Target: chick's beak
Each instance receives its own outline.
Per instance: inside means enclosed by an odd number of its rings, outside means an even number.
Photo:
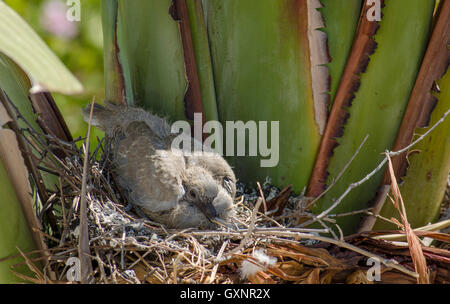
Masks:
[[[217,217],[217,212],[215,208],[211,202],[209,202],[203,205],[203,209],[202,211],[209,220],[210,220]]]

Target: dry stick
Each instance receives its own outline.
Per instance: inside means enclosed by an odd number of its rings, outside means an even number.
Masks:
[[[39,233],[43,236],[50,240],[55,241],[53,242],[58,242],[60,241],[56,238],[52,236],[37,228],[33,227],[32,230],[33,231],[37,233]]]
[[[329,231],[329,229],[323,229],[305,228],[288,228],[288,230],[294,232],[313,233],[328,233]],[[280,229],[287,229],[283,227],[278,228],[276,227],[270,227],[264,228],[266,227],[262,228],[256,228],[252,231],[257,232],[265,232],[276,231],[280,231]]]
[[[349,186],[339,198],[327,209],[314,218],[305,222],[299,226],[304,227],[324,217],[330,212],[337,206],[338,206],[351,190],[359,186],[368,180],[380,170],[384,166],[387,161],[387,158],[384,158],[382,162],[371,172],[364,178],[361,180],[355,183],[350,184]]]
[[[443,122],[450,113],[450,110],[447,110],[441,118],[428,130],[409,145],[405,147],[400,150],[393,152],[386,151],[386,156],[385,161],[387,161],[387,156],[391,157],[396,156],[402,154],[407,151],[415,145],[421,141],[429,134],[439,125]],[[383,185],[380,194],[377,199],[373,206],[373,212],[375,217],[377,217],[383,206],[391,187],[390,185]],[[365,221],[361,227],[357,230],[360,232],[372,229],[374,222],[369,221]]]
[[[34,272],[40,282],[41,283],[45,283],[46,281],[42,272],[37,266],[33,264],[33,263],[30,259],[24,252],[20,250],[20,248],[16,246],[16,248],[19,252],[21,254],[30,270]],[[51,283],[51,281],[50,281],[46,283]]]
[[[172,274],[172,282],[173,284],[177,284],[177,262],[178,264],[180,260],[179,258],[182,253],[178,253],[176,259],[174,260],[172,260],[173,269]]]
[[[390,219],[384,217],[378,214],[376,214],[373,212],[368,211],[366,214],[370,216],[372,216],[383,221],[393,224],[395,227],[397,224],[397,223]],[[356,233],[364,232],[365,231],[361,231],[361,229]]]
[[[28,144],[30,148],[25,151],[23,151],[29,155],[32,158],[36,156],[32,153],[32,149],[33,149],[42,156],[40,160],[39,158],[39,162],[49,167],[61,176],[63,176],[70,185],[75,189],[77,188],[73,183],[68,177],[69,176],[65,173],[71,171],[67,167],[64,162],[60,160],[57,156],[53,154],[53,152],[41,142],[27,129],[26,130],[30,135],[33,139],[33,141],[31,140],[21,131],[21,136]],[[47,157],[49,161],[55,162],[54,164],[50,162],[47,162],[43,159]],[[57,167],[58,165],[65,169],[62,171]],[[38,145],[44,145],[44,146],[40,147]],[[23,118],[22,120],[26,122]]]
[[[388,154],[386,152],[386,157],[388,161],[388,168],[391,180],[392,187],[393,191],[392,191],[394,198],[393,202],[395,207],[398,211],[400,215],[402,222],[404,228],[403,229],[406,235],[411,258],[414,265],[415,270],[419,275],[417,281],[420,285],[422,283],[428,284],[430,283],[430,279],[427,266],[425,257],[422,250],[422,247],[417,236],[413,231],[407,219],[407,215],[402,196],[400,192],[394,172],[392,162]]]
[[[83,170],[82,181],[81,193],[80,208],[80,231],[78,249],[78,253],[80,260],[81,283],[85,284],[88,283],[88,277],[92,270],[92,265],[89,256],[90,256],[89,239],[88,231],[87,214],[86,200],[87,174],[89,155],[89,142],[91,126],[94,103],[94,100],[92,100],[88,128],[87,133],[87,137],[85,143]]]
[[[450,219],[436,223],[417,228],[413,230],[414,232],[427,231],[431,232],[441,230],[446,228],[450,226]],[[407,237],[405,233],[395,233],[397,234],[392,234],[375,236],[371,237],[374,239],[393,240],[403,240]]]
[[[95,253],[96,261],[98,262],[100,273],[100,280],[105,283],[108,284],[108,282],[107,277],[105,272],[103,263],[100,256],[98,249],[95,249]]]
[[[317,197],[309,203],[306,207],[307,208],[308,208],[313,205],[331,189],[343,175],[349,166],[353,161],[359,153],[369,136],[368,134],[367,134],[357,149],[348,162],[347,162],[343,168],[338,174],[335,179],[333,179],[332,183]]]
[[[319,219],[317,220],[322,227],[329,233],[334,237],[332,238],[338,239],[338,238],[334,231],[327,226],[323,220]]]
[[[374,175],[384,166],[387,161],[386,157],[377,167],[364,178],[359,181],[355,183],[350,184],[350,185],[338,199],[334,202],[332,206],[331,206],[326,210],[317,216],[317,219],[320,219],[324,217],[330,212],[338,205],[339,205],[351,190],[359,186],[364,183],[368,180]]]
[[[267,206],[265,198],[261,187],[259,182],[257,182],[257,184],[260,194],[261,195],[264,208],[264,213],[258,211],[258,214],[262,215],[262,216],[275,224],[279,227],[284,227],[274,219],[273,218],[268,216],[267,213]]]
[[[138,258],[137,260],[132,263],[132,264],[127,267],[127,269],[134,269],[132,268],[140,262],[141,262],[147,267],[151,270],[155,270],[148,263],[144,258],[150,253],[151,253],[151,249],[149,250],[148,250],[142,255],[141,256],[137,250],[134,250],[133,252]]]
[[[405,152],[415,145],[421,141],[429,134],[439,125],[443,122],[450,113],[450,109],[445,112],[445,114],[441,117],[442,118],[438,121],[428,130],[413,142],[409,145],[400,150],[393,152],[387,152],[388,156],[390,156],[390,157],[399,155]]]
[[[31,125],[20,113],[18,109],[14,107],[17,117],[23,121],[27,126],[28,128],[20,129],[20,133],[24,139],[28,142],[30,146],[36,150],[43,158],[46,157],[50,160],[54,161],[64,168],[67,169],[64,162],[60,160],[60,158],[56,155],[54,153],[48,146],[43,139],[39,137],[43,137],[47,140],[53,140],[58,142],[58,139],[47,135],[44,135],[35,130]],[[27,131],[35,143],[34,145],[29,138],[25,136],[24,131]],[[63,149],[65,147],[59,146]],[[46,156],[45,153],[49,153]]]
[[[209,282],[211,284],[213,283],[219,266],[219,262],[227,245],[228,245],[229,241],[228,240],[224,242],[221,247],[216,258],[214,260],[218,262],[214,265]]]
[[[165,276],[165,279],[169,278],[165,264],[164,260],[163,259],[158,251],[155,251],[156,255],[157,255],[160,262],[163,267],[164,272]]]
[[[190,235],[199,237],[208,236],[223,236],[231,238],[241,238],[248,234],[249,230],[247,229],[243,229],[238,232],[232,231],[216,231],[212,230],[208,231],[194,231],[189,233]],[[297,233],[303,233],[300,232],[283,229],[273,230],[268,230],[259,228],[251,231],[254,235],[261,236],[281,235],[287,237],[292,237],[297,235]],[[322,229],[315,229],[321,232],[325,232],[328,230]],[[308,232],[303,234],[310,233]]]
[[[439,121],[434,124],[430,129],[409,145],[402,149],[394,152],[386,151],[386,156],[375,169],[371,172],[365,177],[359,181],[355,183],[350,184],[348,188],[344,192],[330,207],[321,213],[314,219],[307,221],[300,226],[306,226],[314,222],[318,219],[320,219],[324,217],[330,212],[338,205],[339,205],[351,190],[359,186],[364,183],[368,180],[380,170],[386,164],[388,159],[387,156],[395,156],[403,153],[408,150],[426,137],[430,133],[440,124],[443,122],[450,112],[450,110],[448,110]]]
[[[234,249],[225,254],[225,256],[229,256],[234,254],[239,251],[245,246],[253,231],[255,227],[256,217],[257,211],[258,211],[263,199],[259,197],[255,206],[252,212],[250,224],[246,234],[245,235],[238,246]]]
[[[278,226],[278,227],[283,228],[284,228],[284,226],[276,221],[275,219],[260,212],[258,212],[258,215],[262,216],[262,217]]]
[[[124,249],[126,237],[126,227],[124,223],[122,227],[123,233],[122,231],[121,246],[121,269],[125,269],[125,264],[124,259],[125,247]]]
[[[264,208],[264,214],[267,214],[267,206],[263,192],[259,182],[257,182],[257,186],[259,190],[262,200]]]
[[[388,196],[390,191],[390,185],[385,184],[380,186],[377,192],[375,200],[371,207],[372,211],[366,218],[361,220],[360,225],[357,230],[357,233],[359,233],[372,230],[377,218],[379,218],[378,216],[384,203]],[[393,221],[389,220],[387,221],[391,222]]]
[[[340,241],[344,241],[344,237],[343,232],[339,225],[335,224],[335,225],[339,232],[340,237],[339,238]]]
[[[71,221],[74,210],[74,204],[72,203],[68,212],[67,220],[68,220],[66,227],[65,225],[58,245],[60,247],[64,246],[66,238],[66,236],[69,232],[70,223]]]
[[[327,215],[327,219],[338,218],[338,217],[342,217],[359,214],[363,213],[366,214],[371,211],[371,208],[365,208],[367,209],[362,209],[348,212],[344,213],[333,214],[329,214]]]

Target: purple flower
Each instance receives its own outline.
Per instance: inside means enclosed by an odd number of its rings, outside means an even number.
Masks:
[[[76,22],[69,21],[66,15],[69,8],[66,4],[58,0],[48,0],[43,4],[42,11],[40,21],[43,28],[50,33],[56,36],[67,39],[71,39],[75,37],[78,33],[78,23]]]

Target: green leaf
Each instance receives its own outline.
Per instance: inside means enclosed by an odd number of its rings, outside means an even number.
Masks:
[[[31,104],[28,98],[31,87],[31,84],[28,78],[20,67],[16,63],[6,56],[0,53],[0,87],[14,104],[27,121],[31,123],[34,128],[39,129],[39,127],[36,122],[36,116],[33,111]],[[26,127],[24,123],[19,121],[19,126]]]
[[[10,100],[17,108],[21,116],[36,130],[40,130],[40,128],[36,121],[36,116],[29,98],[29,92],[31,88],[31,84],[28,77],[25,73],[16,63],[6,56],[0,53],[0,89],[2,89]],[[42,178],[49,189],[53,189],[58,177],[46,172],[42,172]],[[15,117],[10,117],[18,123],[19,127],[28,128],[27,124],[22,120]],[[39,155],[36,150],[32,152],[37,156]],[[13,115],[17,114],[12,111]]]
[[[202,4],[202,0],[186,0],[186,4],[188,9],[193,44],[198,73],[202,96],[202,101],[205,117],[205,121],[214,120],[218,120],[217,104],[216,99],[212,64],[210,51],[208,41],[207,30],[205,22]]]
[[[13,10],[3,2],[0,1],[0,52],[6,55],[18,64],[27,74],[32,81],[32,92],[48,91],[59,92],[65,94],[72,94],[81,93],[83,89],[81,84],[67,69],[57,57],[25,21]]]
[[[1,213],[0,211],[0,260],[10,256],[19,254],[16,247],[25,252],[35,249],[33,241],[19,202],[13,187],[6,172],[0,158],[0,192],[2,195],[0,202]],[[10,270],[10,266],[24,261],[20,255],[14,258],[0,261],[0,283],[12,283],[20,281]],[[26,274],[32,274],[26,265],[14,270]]]
[[[448,116],[445,121],[438,126],[426,137],[413,148],[416,153],[411,153],[408,157],[409,167],[400,189],[404,202],[408,220],[413,228],[421,227],[433,222],[439,214],[441,203],[447,187],[447,181],[450,170],[450,119]],[[416,139],[424,133],[439,120],[450,107],[450,72],[447,71],[445,75],[438,83],[441,91],[438,95],[438,102],[431,116],[429,127],[415,130]],[[389,199],[387,199],[380,213],[381,216],[388,218],[394,217],[399,218],[398,212],[393,206]],[[394,229],[394,225],[389,224],[384,221],[378,220],[375,225],[374,229]]]
[[[321,11],[325,22],[325,26],[322,30],[327,34],[328,40],[329,55],[331,59],[330,63],[328,64],[330,76],[330,108],[331,108],[343,71],[344,71],[347,59],[350,52],[358,23],[363,0],[347,0],[344,6],[341,1],[331,0],[321,0],[323,7],[320,11]]]
[[[264,181],[266,176],[270,176],[274,185],[282,186],[291,183],[296,191],[301,191],[307,184],[312,168],[320,139],[319,129],[315,117],[307,34],[307,9],[304,1],[240,0],[210,0],[204,1],[214,73],[219,116],[221,122],[232,121],[267,121],[269,131],[267,135],[268,146],[271,147],[270,138],[278,135],[270,132],[272,120],[279,122],[279,142],[273,144],[279,146],[279,163],[274,167],[261,167],[260,161],[270,156],[235,156],[229,158],[241,180],[247,182]],[[226,133],[225,139],[231,135]]]
[[[339,145],[335,148],[328,167],[329,175],[327,181],[327,186],[338,175],[361,143],[366,135],[370,135],[368,140],[343,176],[334,186],[315,206],[313,212],[319,212],[325,210],[346,190],[351,183],[361,180],[379,164],[383,157],[381,153],[392,148],[422,60],[429,36],[431,22],[434,5],[434,1],[410,0],[386,1],[386,5],[382,11],[383,15],[377,32],[374,38],[377,44],[374,54],[370,56],[370,60],[366,70],[361,76],[360,85],[348,110],[349,116],[344,127],[343,136],[337,140]],[[332,213],[342,213],[366,208],[369,201],[373,199],[383,177],[383,169],[363,185],[352,190],[339,206],[334,209]],[[339,218],[338,223],[346,234],[354,231],[360,220],[360,216],[356,215],[351,217]]]
[[[138,0],[128,1],[110,1],[102,1],[103,9],[103,22],[105,46],[105,69],[107,96],[112,96],[114,102],[122,102],[121,98],[125,97],[128,104],[140,105],[162,115],[166,115],[173,119],[185,119],[184,110],[184,96],[187,88],[181,39],[177,23],[171,16],[169,12],[172,2],[168,0],[156,1]]]

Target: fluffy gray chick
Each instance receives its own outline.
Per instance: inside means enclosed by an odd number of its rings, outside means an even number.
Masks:
[[[107,102],[105,107],[95,103],[92,121],[92,125],[96,126],[105,131],[107,139],[110,144],[110,150],[114,173],[121,188],[125,190],[128,201],[152,220],[166,225],[171,228],[214,228],[217,222],[227,221],[232,214],[236,180],[233,171],[225,160],[219,155],[213,152],[195,153],[170,148],[172,141],[178,134],[170,133],[170,127],[165,119],[149,113],[139,108],[115,105]],[[89,121],[90,105],[83,109],[84,120]]]

